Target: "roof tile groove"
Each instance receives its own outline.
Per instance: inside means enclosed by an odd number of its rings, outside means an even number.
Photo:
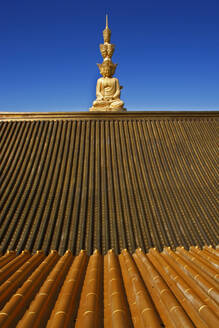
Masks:
[[[192,252],[187,252],[184,248],[180,247],[178,247],[176,252],[188,265],[195,269],[201,270],[201,271],[205,273],[205,279],[207,280],[217,288],[219,289],[219,283],[217,278],[216,280],[217,271],[216,271],[210,267],[207,263],[204,262],[204,263],[199,260],[195,257],[193,256]]]
[[[75,320],[78,305],[78,301],[80,294],[85,271],[86,271],[87,257],[84,251],[81,251],[79,255],[74,259],[73,263],[70,268],[56,302],[49,321],[47,327],[50,328],[63,327],[67,327],[71,324],[72,320]]]
[[[166,282],[171,289],[179,300],[183,307],[197,327],[216,327],[219,321],[216,315],[211,310],[199,297],[193,287],[188,284],[187,280],[184,280],[180,274],[174,269],[178,269],[174,261],[171,261],[171,266],[166,260],[166,258],[163,258],[162,253],[160,256],[156,249],[151,249],[148,255],[150,259],[155,266],[158,271],[162,274]]]
[[[14,251],[7,251],[7,253],[3,256],[0,257],[0,268],[5,265],[9,262],[16,256],[16,252]]]
[[[0,304],[3,305],[13,293],[25,280],[30,274],[40,263],[43,259],[45,255],[41,252],[37,252],[20,267],[19,267],[17,271],[12,274],[0,287]]]
[[[85,327],[89,328],[96,327],[101,327],[103,323],[103,318],[102,314],[103,310],[102,303],[102,282],[103,278],[102,273],[102,257],[97,249],[90,258],[87,269],[83,287],[81,295],[80,303],[75,328]]]
[[[217,249],[212,248],[212,246],[208,247],[209,246],[204,246],[203,249],[204,249],[208,252],[214,255],[218,258],[219,258],[219,253]]]
[[[24,314],[26,307],[31,301],[37,292],[43,281],[49,272],[58,260],[58,256],[57,252],[51,252],[50,254],[39,266],[26,280],[23,284],[16,292],[11,298],[4,308],[0,314],[0,323],[1,327],[10,327],[15,325],[20,317]],[[1,315],[2,312],[7,314],[7,316]]]
[[[194,271],[190,268],[184,267],[184,263],[170,250],[165,249],[162,255],[165,258],[166,262],[170,264],[181,277],[188,283],[189,287],[193,289],[200,299],[207,304],[212,311],[218,315],[219,315],[219,308],[217,304],[219,301],[219,294],[218,290],[214,287],[211,286],[199,273]],[[208,297],[210,294],[211,298]],[[177,261],[177,266],[176,264]],[[196,283],[193,282],[195,281]]]
[[[219,269],[219,260],[214,258],[214,257],[209,254],[209,255],[207,254],[209,253],[204,250],[205,251],[201,252],[201,254],[199,249],[194,247],[190,247],[191,252],[193,253],[193,252],[199,256],[197,257],[200,257],[202,261],[205,261],[207,265],[212,266],[213,269]],[[199,255],[202,254],[202,256]]]
[[[104,327],[114,328],[112,327],[119,328],[132,327],[132,323],[128,307],[128,304],[125,296],[121,273],[118,259],[113,250],[110,250],[104,258]]]
[[[0,121],[0,132],[2,136],[1,169],[1,183],[0,250],[4,253],[8,249],[20,252],[25,248],[32,252],[41,249],[46,252],[55,248],[61,255],[69,248],[75,256],[80,253],[80,249],[86,249],[89,256],[96,248],[104,255],[112,247],[117,255],[126,247],[130,253],[140,246],[144,252],[153,247],[161,251],[166,245],[174,249],[179,246],[183,246],[187,249],[191,246],[217,245],[219,240],[218,210],[217,203],[217,174],[216,159],[218,151],[215,136],[218,122],[216,113],[168,114],[155,113],[147,114],[136,112],[136,118],[133,113],[113,116],[109,114],[105,116],[78,114],[49,115],[33,116],[33,121],[11,114],[17,121]],[[212,250],[206,252],[206,258],[212,256],[212,266],[219,265]]]
[[[20,267],[21,267],[24,262],[29,258],[30,258],[30,254],[29,251],[22,251],[22,253],[18,256],[14,258],[8,263],[0,269],[0,283],[2,283],[7,277],[7,279]]]
[[[40,252],[25,259],[22,272],[26,279],[21,281],[13,291],[8,301],[0,311],[0,324],[2,328],[25,327],[52,327],[56,328],[79,327],[146,327],[164,327],[177,328],[184,327],[213,328],[217,327],[219,322],[218,306],[211,310],[211,301],[215,307],[217,289],[206,279],[207,273],[196,265],[196,270],[186,262],[184,262],[179,252],[175,252],[166,247],[162,253],[152,248],[146,255],[140,248],[132,255],[125,249],[118,257],[113,250],[109,250],[104,257],[97,250],[88,259],[88,266],[86,252],[82,251],[73,259],[72,253],[68,251],[58,260],[58,252],[52,251],[43,261],[44,254]],[[43,260],[31,273],[28,268],[29,263],[36,261],[36,258]],[[204,251],[199,249],[199,256],[204,258],[207,251],[211,252],[211,247],[205,247]],[[13,257],[4,267],[9,268],[8,264],[15,262]],[[191,255],[192,251],[182,250],[187,255]],[[207,297],[201,295],[205,292]],[[219,253],[215,250],[215,254]],[[4,281],[0,288],[4,285]]]
[[[143,279],[148,290],[149,291],[153,301],[156,306],[162,320],[167,327],[183,328],[188,327],[193,327],[193,325],[186,314],[183,308],[177,300],[177,299],[168,287],[161,275],[155,269],[152,264],[144,253],[138,248],[133,256],[136,263]]]
[[[134,327],[152,327],[150,328],[160,327],[161,323],[159,316],[157,314],[154,306],[147,291],[144,286],[142,279],[139,274],[137,269],[131,256],[127,251],[128,250],[123,250],[119,257],[125,287],[128,300],[133,321]]]
[[[23,317],[18,324],[17,327],[23,328],[30,327],[38,327],[44,325],[48,321],[49,315],[56,298],[57,294],[62,283],[68,270],[73,258],[71,252],[67,251],[64,256],[62,256],[49,275],[37,294],[35,298],[30,305],[29,309],[28,309]]]

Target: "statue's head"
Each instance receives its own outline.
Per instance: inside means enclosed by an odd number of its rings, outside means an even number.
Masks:
[[[108,44],[104,43],[106,44],[100,44],[100,50],[102,55],[104,59],[107,58],[111,58],[113,54],[115,47],[113,44]]]
[[[114,75],[117,65],[118,64],[113,64],[111,60],[109,59],[105,60],[104,60],[102,64],[97,64],[99,68],[100,72],[100,74],[104,77],[112,77]]]
[[[108,50],[106,44],[100,44],[100,50],[102,55],[104,59],[108,56]]]
[[[108,57],[110,57],[111,58],[114,52],[115,46],[114,44],[109,44],[107,48],[108,52]]]

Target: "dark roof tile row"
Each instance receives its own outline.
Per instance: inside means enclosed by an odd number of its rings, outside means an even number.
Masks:
[[[3,253],[8,249],[20,252],[24,249],[35,251],[40,248],[46,252],[56,248],[61,255],[69,248],[75,255],[85,248],[90,255],[97,248],[103,255],[112,247],[118,255],[122,249],[127,248],[131,253],[139,246],[145,251],[155,246],[160,251],[167,245],[173,249],[182,245],[187,249],[192,245],[217,245],[219,241],[218,209],[217,204],[217,171],[216,160],[218,152],[216,137],[216,131],[218,124],[217,116],[197,117],[190,119],[186,116],[158,119],[147,119],[146,115],[135,114],[142,119],[137,119],[127,113],[118,117],[97,119],[84,114],[84,119],[66,119],[4,121],[0,122],[1,140],[0,165],[1,173],[0,182],[1,194],[0,205],[2,209],[0,219],[0,248]]]

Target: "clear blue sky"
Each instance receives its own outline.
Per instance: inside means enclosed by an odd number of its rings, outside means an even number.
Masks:
[[[87,111],[95,97],[96,80],[100,76],[96,64],[102,60],[98,44],[102,42],[102,31],[105,26],[105,13],[109,12],[109,25],[112,32],[111,42],[117,46],[112,60],[118,64],[115,76],[119,78],[120,84],[124,86],[121,96],[128,110],[180,110],[219,109],[219,0],[153,0],[117,1],[31,0],[1,0],[0,5],[0,111]]]

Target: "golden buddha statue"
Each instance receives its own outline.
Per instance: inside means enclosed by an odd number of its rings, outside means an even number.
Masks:
[[[93,103],[93,105],[90,109],[90,111],[123,111],[127,110],[123,108],[124,102],[120,98],[120,91],[122,88],[119,84],[118,78],[111,77],[114,75],[117,64],[114,64],[111,60],[114,50],[115,46],[112,44],[110,44],[110,40],[111,32],[108,26],[108,18],[106,15],[106,27],[104,31],[103,30],[104,44],[100,44],[100,50],[104,60],[102,64],[97,64],[100,70],[102,77],[97,80],[96,93],[96,99]]]
[[[114,111],[119,111],[124,110],[123,106],[124,102],[120,100],[120,89],[123,87],[120,87],[118,79],[112,77],[114,73],[116,66],[117,65],[113,64],[110,60],[105,60],[102,64],[98,64],[102,77],[98,79],[96,89],[96,95],[97,99],[93,102],[93,107],[89,110]]]

